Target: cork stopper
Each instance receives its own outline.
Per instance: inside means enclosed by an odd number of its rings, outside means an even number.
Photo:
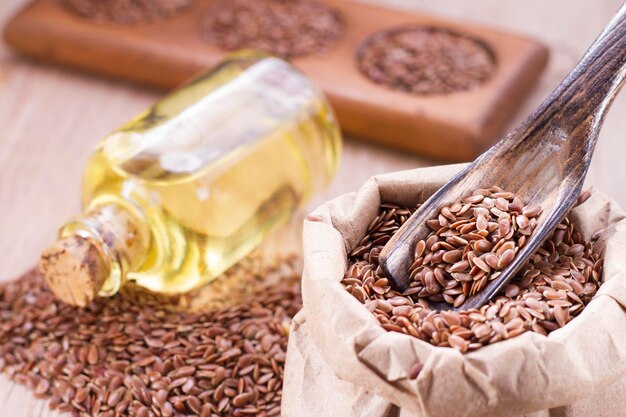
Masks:
[[[90,303],[96,296],[110,273],[110,266],[96,241],[78,236],[73,236],[57,242],[43,253],[40,259],[40,269],[51,289],[57,298],[64,302],[75,306],[84,307]]]

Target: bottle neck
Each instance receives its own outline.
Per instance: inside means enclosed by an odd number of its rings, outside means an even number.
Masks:
[[[125,284],[127,273],[141,267],[145,261],[150,243],[150,235],[147,223],[140,214],[129,208],[116,203],[107,203],[93,207],[61,228],[58,243],[43,254],[41,264],[41,268],[53,292],[62,300],[77,305],[85,305],[96,296],[112,296]]]

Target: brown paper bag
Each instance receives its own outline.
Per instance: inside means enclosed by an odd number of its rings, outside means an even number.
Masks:
[[[288,350],[283,400],[283,417],[368,417],[399,416],[404,417],[507,416],[617,416],[626,414],[626,357],[626,222],[624,213],[611,199],[594,190],[587,202],[573,211],[572,218],[587,240],[598,229],[607,228],[596,247],[605,254],[604,284],[583,312],[566,326],[546,337],[532,332],[464,354],[450,348],[435,347],[411,336],[385,331],[367,309],[343,288],[340,282],[346,270],[347,254],[365,234],[368,225],[376,215],[381,201],[412,205],[424,200],[463,166],[455,165],[414,170],[372,177],[358,192],[342,196],[319,207],[304,223],[304,268],[302,284],[304,307],[294,321]],[[409,380],[408,373],[415,362],[425,364],[417,380]]]

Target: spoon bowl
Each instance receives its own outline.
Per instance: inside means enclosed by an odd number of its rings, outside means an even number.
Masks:
[[[410,285],[409,272],[417,242],[426,238],[430,230],[426,221],[436,217],[441,208],[471,195],[474,190],[496,186],[519,195],[527,205],[540,206],[544,212],[537,218],[537,225],[524,246],[519,248],[514,259],[497,278],[491,280],[481,292],[467,298],[463,304],[456,308],[447,303],[432,303],[434,308],[441,310],[465,310],[482,306],[497,294],[515,275],[524,264],[549,236],[575,203],[582,189],[603,120],[626,75],[626,3],[590,48],[580,62],[555,90],[519,127],[475,160],[437,191],[414,213],[386,244],[379,257],[380,265],[394,288],[403,291]]]

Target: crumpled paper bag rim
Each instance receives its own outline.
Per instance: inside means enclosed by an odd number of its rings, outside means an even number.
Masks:
[[[381,199],[409,205],[421,201],[463,166],[455,165],[412,170],[372,177],[359,191],[331,200],[314,211],[304,224],[304,259],[303,286],[304,312],[308,319],[312,339],[321,355],[340,378],[362,386],[399,406],[425,416],[509,415],[566,405],[626,375],[626,315],[624,311],[626,296],[626,262],[619,259],[619,253],[626,253],[626,223],[623,212],[609,198],[594,190],[591,199],[573,214],[577,222],[589,226],[583,231],[589,239],[589,230],[601,224],[611,226],[607,232],[605,275],[606,281],[596,297],[574,321],[546,337],[530,332],[509,340],[494,344],[464,355],[452,349],[437,347],[407,335],[385,331],[367,309],[347,292],[340,283],[347,265],[347,252],[356,245],[377,212]],[[408,380],[408,371],[416,361],[425,365],[417,380]],[[598,219],[585,218],[597,213]]]

